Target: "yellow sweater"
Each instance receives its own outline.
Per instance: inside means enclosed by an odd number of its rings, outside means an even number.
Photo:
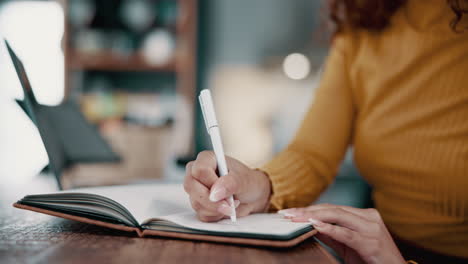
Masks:
[[[437,252],[464,257],[468,257],[468,33],[456,34],[448,26],[454,15],[443,0],[411,0],[394,15],[391,26],[380,34],[358,31],[342,33],[335,39],[314,101],[294,139],[288,147],[262,168],[271,178],[273,190],[271,203],[276,209],[307,206],[332,182],[346,150],[351,144],[354,148],[355,162],[364,178],[373,186],[373,196],[376,206],[389,229],[400,237]]]

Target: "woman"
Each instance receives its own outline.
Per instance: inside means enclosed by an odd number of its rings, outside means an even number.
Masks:
[[[462,32],[468,25],[464,15],[468,10],[468,0],[416,0],[336,0],[331,2],[330,15],[337,28],[321,82],[312,105],[294,139],[287,148],[261,169],[251,169],[234,159],[228,157],[229,175],[218,179],[215,172],[216,162],[212,152],[201,152],[195,161],[188,164],[184,186],[200,219],[204,221],[216,221],[230,214],[225,198],[233,194],[238,201],[237,214],[241,216],[263,211],[291,208],[280,212],[293,221],[310,221],[319,232],[318,238],[341,254],[347,263],[404,263],[405,258],[419,261],[453,263],[468,261],[468,98],[468,35]],[[373,187],[373,198],[377,209],[361,209],[331,205],[317,205],[301,208],[310,204],[331,183],[346,149],[353,144],[355,161],[361,173]]]

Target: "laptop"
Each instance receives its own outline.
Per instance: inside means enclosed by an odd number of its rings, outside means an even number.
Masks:
[[[110,146],[99,133],[97,129],[91,124],[86,119],[75,102],[68,100],[57,106],[53,106],[41,105],[36,99],[23,64],[7,41],[5,40],[6,47],[10,56],[24,92],[24,100],[16,100],[20,106],[37,127],[44,144],[49,160],[49,167],[56,177],[59,188],[62,189],[61,178],[62,171],[67,167],[77,163],[112,162],[117,162],[121,160],[120,156],[114,152]]]

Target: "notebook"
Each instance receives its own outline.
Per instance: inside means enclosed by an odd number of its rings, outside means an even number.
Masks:
[[[315,231],[309,223],[294,223],[277,214],[255,214],[241,218],[236,222],[231,222],[228,218],[214,223],[208,223],[200,221],[191,207],[188,197],[180,184],[138,184],[134,185],[99,187],[76,189],[69,191],[61,191],[53,193],[28,195],[14,204],[15,207],[47,214],[73,220],[125,231],[134,232],[139,236],[157,236],[206,241],[274,247],[291,247],[314,235]]]
[[[156,236],[205,241],[273,247],[291,247],[314,235],[316,231],[307,223],[293,223],[275,214],[256,214],[241,218],[234,224],[227,219],[214,223],[205,223],[198,220],[190,205],[189,200],[181,185],[159,184],[146,184],[142,185],[134,185],[77,189],[44,194],[27,195],[13,205],[18,208],[28,210],[109,228],[136,233],[139,237],[150,236]],[[50,160],[50,165],[60,185],[60,174],[68,159],[66,152],[82,160],[93,155],[87,151],[94,149],[104,149],[98,137],[90,146],[77,139],[76,133],[90,135],[94,133],[86,133],[78,127],[83,118],[66,118],[66,112],[77,110],[72,105],[68,105],[67,111],[54,108],[38,106],[21,62],[16,56],[10,46],[6,43],[25,92],[25,100],[19,104],[38,127]],[[69,141],[71,139],[61,138],[61,134],[70,135],[81,147],[81,151],[74,147],[62,144],[60,140]],[[60,129],[58,123],[68,124]],[[73,126],[63,119],[72,120]]]

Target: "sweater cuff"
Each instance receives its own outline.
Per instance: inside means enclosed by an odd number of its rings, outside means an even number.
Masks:
[[[267,174],[271,181],[272,187],[272,193],[270,201],[270,211],[274,211],[286,208],[299,207],[309,206],[319,195],[324,190],[328,183],[325,178],[319,176],[320,167],[312,169],[309,160],[305,159],[303,155],[293,151],[283,151],[271,161],[259,169]]]

